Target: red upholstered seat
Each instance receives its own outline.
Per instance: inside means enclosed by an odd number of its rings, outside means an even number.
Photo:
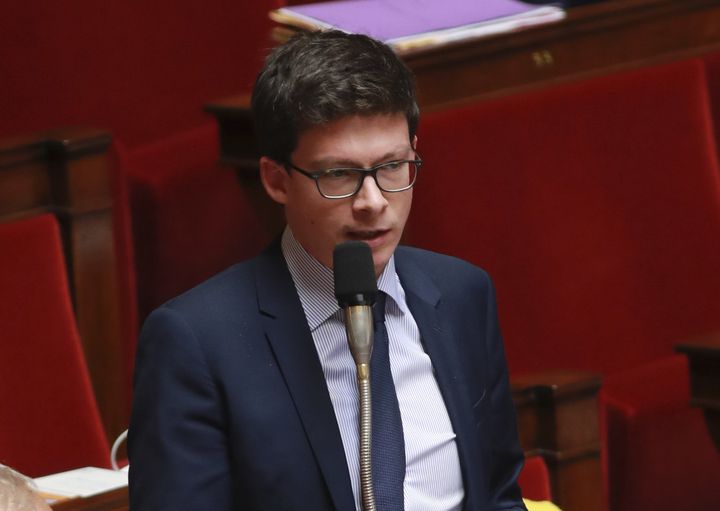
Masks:
[[[701,410],[687,406],[690,399],[687,360],[684,356],[677,355],[663,358],[607,377],[601,395],[607,428],[604,442],[608,450],[611,469],[608,482],[612,502],[618,503],[615,509],[715,509],[720,495],[720,455],[714,447]]]
[[[526,459],[525,464],[519,478],[519,483],[522,490],[522,494],[524,498],[537,501],[552,501],[552,497],[549,474],[547,467],[541,456],[534,456]]]
[[[410,243],[461,256],[487,268],[495,280],[511,375],[558,367],[601,372],[605,377],[604,399],[608,445],[609,494],[612,510],[646,509],[674,511],[680,509],[672,496],[685,494],[683,509],[705,509],[720,487],[720,462],[706,433],[701,435],[697,412],[688,407],[687,370],[671,360],[675,342],[720,329],[720,183],[704,70],[699,61],[684,61],[570,84],[425,116],[421,121],[418,150],[426,161],[416,189],[407,239]],[[690,469],[703,475],[691,479]]]
[[[9,465],[28,475],[36,476],[88,465],[109,467],[109,449],[97,408],[76,327],[70,299],[58,228],[53,215],[43,215],[32,219],[0,224],[0,335],[2,350],[0,362],[0,463]]]

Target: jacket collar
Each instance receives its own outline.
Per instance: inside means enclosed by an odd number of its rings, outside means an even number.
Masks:
[[[478,463],[479,447],[472,414],[473,406],[467,375],[468,368],[466,355],[461,352],[462,336],[474,335],[479,337],[479,332],[467,332],[461,331],[450,304],[443,302],[442,292],[406,248],[401,247],[395,253],[396,267],[402,285],[406,292],[407,303],[419,328],[424,349],[431,358],[436,378],[455,432],[463,477],[465,492],[464,510],[473,509],[473,502],[481,501],[478,484],[482,477],[482,470]]]
[[[269,247],[256,261],[256,280],[258,304],[266,334],[306,432],[335,508],[342,511],[355,509],[355,505],[341,438],[320,363],[304,313],[290,274],[284,261],[278,241]]]

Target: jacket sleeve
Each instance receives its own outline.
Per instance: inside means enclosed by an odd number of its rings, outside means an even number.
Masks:
[[[229,511],[233,509],[233,491],[224,420],[223,401],[210,373],[202,348],[192,330],[179,313],[169,308],[162,308],[155,311],[147,320],[141,333],[135,370],[133,407],[128,437],[130,506],[133,511],[155,511],[200,510]]]
[[[488,441],[490,457],[488,461],[490,469],[489,480],[489,488],[492,510],[526,510],[517,480],[524,463],[524,456],[519,443],[516,415],[513,401],[511,396],[507,366],[497,312],[494,288],[488,277],[486,323],[486,351],[488,358],[489,377],[487,381],[490,400],[490,429],[491,437]]]

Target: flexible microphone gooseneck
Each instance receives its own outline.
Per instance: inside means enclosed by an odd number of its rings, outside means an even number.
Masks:
[[[377,511],[372,480],[371,454],[372,419],[371,412],[370,364],[374,334],[372,308],[377,296],[377,287],[371,249],[366,243],[358,241],[348,241],[335,246],[333,257],[335,292],[339,305],[343,308],[349,347],[356,365],[359,396],[360,400],[359,405],[360,475],[362,502],[364,511]]]

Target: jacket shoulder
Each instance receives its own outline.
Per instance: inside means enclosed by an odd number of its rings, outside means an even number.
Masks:
[[[490,282],[490,277],[484,269],[457,257],[414,247],[404,246],[399,246],[396,250],[397,265],[402,266],[411,266],[432,277],[435,281],[446,282],[449,278],[452,283],[469,279],[475,281]]]
[[[217,305],[221,302],[234,302],[247,300],[255,292],[251,292],[255,287],[254,273],[255,259],[251,259],[232,266],[215,275],[164,303],[161,307],[174,309],[185,312],[200,309],[204,309],[210,304]]]

